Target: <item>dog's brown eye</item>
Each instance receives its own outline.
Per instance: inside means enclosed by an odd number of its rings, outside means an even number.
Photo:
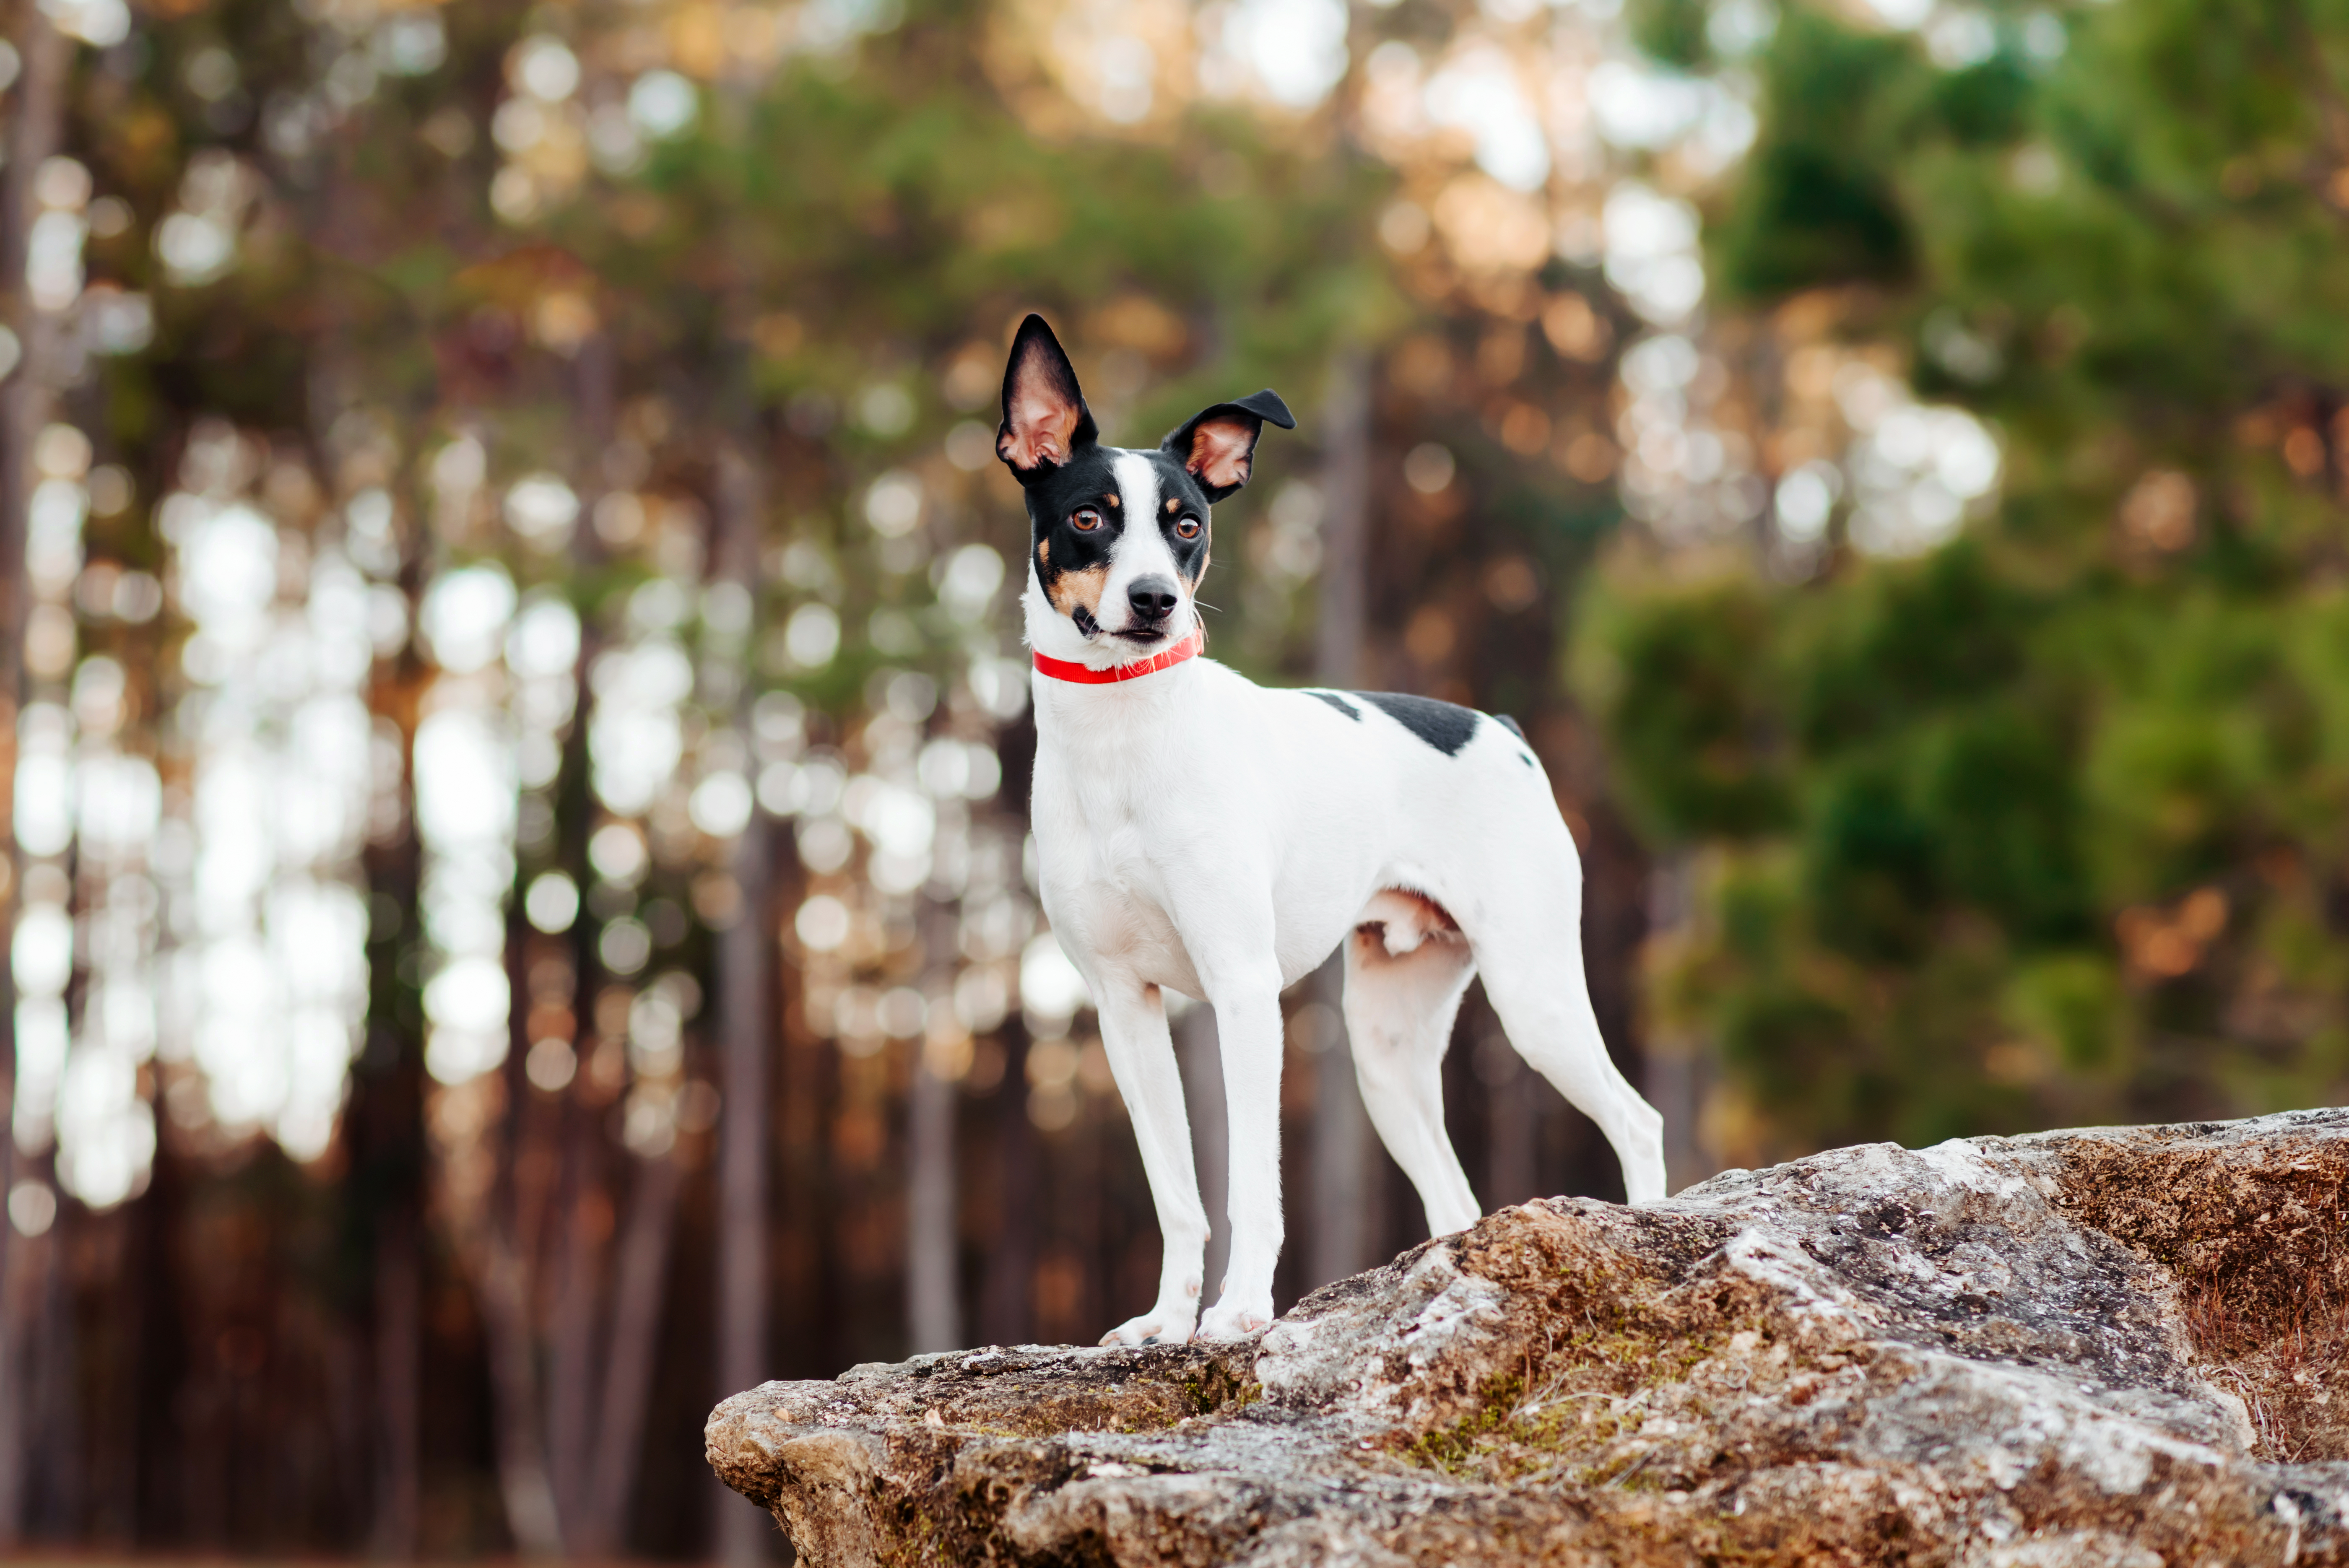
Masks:
[[[1174,531],[1180,538],[1186,540],[1195,539],[1200,534],[1202,527],[1200,521],[1194,517],[1185,516],[1179,519],[1174,525]]]
[[[1078,531],[1092,531],[1101,527],[1102,520],[1102,515],[1098,511],[1088,508],[1078,511],[1071,519],[1072,525]]]

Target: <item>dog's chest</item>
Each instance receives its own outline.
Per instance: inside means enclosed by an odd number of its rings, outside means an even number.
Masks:
[[[1173,829],[1125,779],[1044,766],[1038,769],[1035,822],[1042,903],[1061,945],[1088,968],[1125,971],[1142,981],[1185,989],[1196,986],[1193,967],[1166,905]]]

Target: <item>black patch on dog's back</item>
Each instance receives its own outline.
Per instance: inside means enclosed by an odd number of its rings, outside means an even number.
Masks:
[[[1319,690],[1308,690],[1306,694],[1328,705],[1346,717],[1360,722],[1360,711],[1342,698],[1332,693]]]
[[[1521,741],[1526,739],[1518,723],[1513,717],[1506,715],[1495,715],[1494,719],[1507,729]]]
[[[1480,716],[1475,711],[1435,699],[1404,694],[1381,693],[1356,693],[1360,697],[1382,710],[1421,739],[1446,756],[1455,756],[1473,736]]]

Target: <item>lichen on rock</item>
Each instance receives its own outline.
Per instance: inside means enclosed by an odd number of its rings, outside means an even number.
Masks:
[[[709,1419],[708,1453],[727,1483],[771,1510],[818,1568],[870,1563],[1610,1564],[1896,1563],[1985,1568],[2272,1563],[2349,1564],[2349,1110],[2232,1122],[1845,1149],[1759,1172],[1732,1172],[1641,1210],[1568,1198],[1522,1204],[1309,1296],[1256,1342],[1132,1348],[994,1347],[854,1369],[832,1382],[771,1383],[727,1400]]]

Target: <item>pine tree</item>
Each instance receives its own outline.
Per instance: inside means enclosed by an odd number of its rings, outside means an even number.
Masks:
[[[1760,133],[1707,218],[1722,330],[1770,346],[1741,362],[1778,505],[1752,535],[1754,569],[1666,575],[1629,552],[1594,603],[1579,677],[1605,708],[1628,802],[1650,837],[1703,884],[1700,916],[1658,960],[1656,1014],[1712,1040],[1728,1078],[1712,1123],[1730,1163],[1868,1137],[1912,1141],[2079,1121],[2226,1116],[2339,1099],[2349,1088],[2342,814],[2345,744],[2338,542],[2344,497],[2344,215],[2349,191],[2341,98],[2349,16],[2326,7],[2134,1],[2055,12],[1986,13],[1922,39],[1864,28],[1823,7],[1790,5],[1755,61]],[[2001,495],[1954,540],[1915,559],[1884,559],[1868,472],[1897,437],[1931,442],[1930,418],[1871,427],[1869,366],[1899,368],[1920,397],[1989,420],[2003,444]],[[1827,495],[1795,496],[1788,476],[1848,440],[1825,552],[1788,552]]]

